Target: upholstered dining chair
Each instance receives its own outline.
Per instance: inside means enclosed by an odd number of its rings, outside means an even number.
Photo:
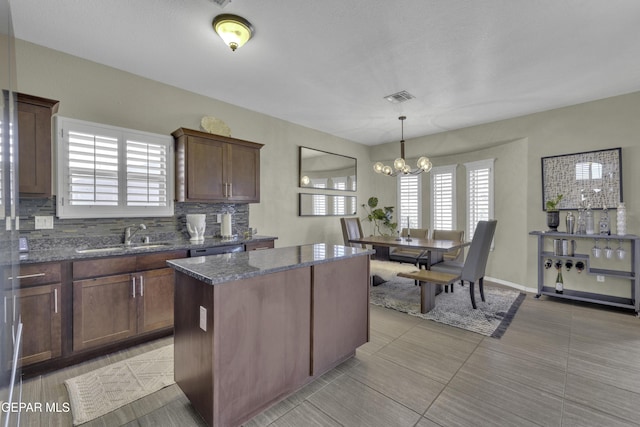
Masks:
[[[438,252],[432,253],[432,257],[430,267],[431,270],[449,273],[460,273],[464,264],[464,248],[462,247],[450,252]],[[438,240],[464,241],[464,230],[440,230],[434,229],[433,232],[432,238]],[[454,292],[454,284],[451,284],[451,291]],[[448,286],[445,286],[445,292],[448,292]],[[460,285],[464,286],[463,280]]]
[[[429,263],[428,255],[422,255],[424,251],[419,249],[405,248],[400,247],[398,248],[391,248],[389,252],[389,260],[400,262],[410,263],[418,266],[425,265]],[[401,231],[401,237],[405,238],[409,236],[416,238],[424,239],[429,237],[429,230],[422,228],[403,228]]]
[[[496,229],[497,220],[490,220],[488,221],[479,221],[476,227],[470,248],[467,257],[461,270],[459,273],[447,273],[431,270],[420,270],[410,273],[399,273],[398,276],[418,280],[422,288],[421,292],[426,293],[425,286],[445,285],[449,285],[459,280],[469,281],[470,285],[470,297],[473,308],[476,309],[475,292],[474,285],[477,281],[482,301],[485,301],[483,285],[483,281],[487,262],[492,240]]]
[[[346,218],[344,217],[340,219],[345,247],[346,246],[365,248],[364,244],[351,243],[350,239],[360,238],[363,237],[363,233],[360,221],[360,219],[356,217],[352,218]]]

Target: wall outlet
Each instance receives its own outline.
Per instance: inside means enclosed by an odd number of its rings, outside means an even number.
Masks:
[[[52,229],[54,228],[53,223],[54,225],[53,216],[34,216],[35,224],[35,229]]]
[[[207,309],[200,305],[199,310],[199,324],[200,328],[204,331],[207,331],[207,323],[206,319],[207,315]]]
[[[597,282],[605,282],[605,276],[601,275],[597,275],[596,278],[597,278]]]

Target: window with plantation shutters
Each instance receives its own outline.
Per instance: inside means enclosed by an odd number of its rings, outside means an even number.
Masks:
[[[313,205],[313,215],[327,215],[327,198],[323,195],[313,195],[312,201]],[[323,189],[327,188],[327,179],[312,179],[311,182],[313,188],[318,188]]]
[[[165,206],[167,203],[167,190],[168,186],[167,165],[167,155],[168,147],[165,145],[140,141],[126,140],[127,188],[127,206]]]
[[[59,117],[56,119],[58,144],[58,182],[57,215],[62,218],[138,217],[143,216],[173,216],[173,174],[172,146],[173,142],[171,137]]]
[[[410,224],[410,228],[422,228],[421,189],[421,175],[398,175],[397,208],[397,215],[394,220],[398,222],[398,231]]]
[[[476,225],[479,221],[493,219],[493,199],[494,195],[493,184],[493,169],[494,159],[489,159],[481,161],[468,163],[465,164],[467,172],[467,231],[468,239],[472,240]]]
[[[430,171],[431,183],[431,226],[432,230],[454,230],[456,226],[456,171],[457,165],[435,167]]]

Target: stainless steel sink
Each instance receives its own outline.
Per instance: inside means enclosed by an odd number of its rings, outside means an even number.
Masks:
[[[156,248],[169,246],[171,244],[169,243],[145,243],[143,244],[139,244],[130,246],[128,249],[139,250]]]
[[[125,247],[119,246],[115,247],[93,248],[76,249],[76,252],[81,254],[94,253],[99,253],[114,252],[123,251]]]
[[[77,248],[75,253],[86,254],[94,254],[114,252],[121,252],[127,250],[141,250],[157,248],[161,247],[165,247],[171,245],[170,243],[144,243],[128,246],[123,245],[97,248]]]

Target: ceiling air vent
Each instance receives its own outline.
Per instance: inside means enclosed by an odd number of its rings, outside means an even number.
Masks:
[[[404,90],[384,97],[384,99],[385,99],[390,102],[396,104],[408,101],[415,98],[415,96],[411,95],[411,94]]]
[[[231,0],[211,0],[212,2],[216,4],[222,8],[223,8],[231,2]]]

